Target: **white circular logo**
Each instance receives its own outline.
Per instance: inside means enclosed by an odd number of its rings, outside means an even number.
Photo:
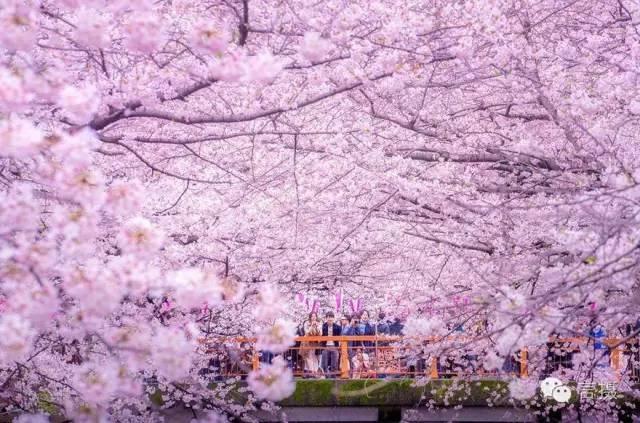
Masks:
[[[562,385],[562,383],[559,379],[552,377],[548,377],[541,381],[540,386],[542,392],[545,398],[548,397],[552,397],[554,388],[555,388]]]
[[[561,403],[568,402],[571,397],[571,390],[569,386],[564,385],[560,385],[560,386],[555,387],[552,392],[552,396],[557,402]]]

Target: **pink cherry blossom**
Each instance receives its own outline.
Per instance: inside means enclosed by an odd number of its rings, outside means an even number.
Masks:
[[[281,295],[276,288],[268,285],[265,285],[258,290],[257,303],[253,310],[253,316],[259,321],[270,323],[279,317],[284,313],[286,305]]]
[[[532,399],[535,395],[539,385],[538,381],[534,380],[528,380],[514,379],[509,384],[509,395],[514,399],[523,401]]]
[[[485,355],[483,361],[483,368],[488,371],[493,371],[501,369],[504,363],[504,358],[499,356],[493,351],[488,351]]]
[[[73,386],[80,392],[82,392],[86,401],[93,405],[100,404],[107,404],[115,394],[119,387],[120,382],[119,377],[121,371],[116,363],[108,362],[106,363],[83,363],[77,370],[74,375]]]
[[[37,14],[34,5],[12,0],[10,0],[0,12],[0,20],[3,30],[0,34],[0,46],[12,51],[17,50],[30,50],[34,46],[37,37],[36,26]]]
[[[0,365],[4,366],[11,365],[11,362],[23,360],[32,349],[36,334],[35,330],[28,321],[17,314],[11,313],[3,313],[0,317]]]
[[[151,13],[137,12],[128,17],[127,22],[124,27],[125,35],[125,39],[124,43],[126,48],[132,51],[144,54],[149,54],[162,47],[166,40],[162,25],[158,20],[158,17]]]
[[[495,350],[502,356],[506,356],[513,352],[517,351],[521,345],[523,347],[523,343],[521,342],[522,330],[518,325],[511,325],[504,330],[496,341]]]
[[[7,119],[3,119],[0,123],[0,145],[4,154],[18,158],[35,154],[44,142],[44,136],[43,132],[29,121],[15,116],[11,116]]]
[[[261,84],[269,84],[276,78],[283,68],[283,64],[281,60],[276,58],[269,52],[262,52],[257,55],[248,57],[246,63],[245,78],[249,81],[254,81]]]
[[[60,99],[59,104],[67,113],[73,122],[83,123],[89,120],[97,110],[100,103],[100,99],[96,91],[91,87],[75,87],[68,84],[60,93]]]
[[[197,419],[193,419],[192,418],[191,423],[227,423],[229,420],[225,417],[215,412],[207,412],[206,415],[201,417]]]
[[[274,358],[271,364],[262,366],[259,370],[251,372],[247,380],[249,387],[255,394],[259,398],[271,401],[279,401],[292,395],[295,390],[295,384],[291,370],[285,366],[286,364],[280,356]]]
[[[6,112],[17,111],[21,111],[28,107],[31,101],[33,101],[35,97],[33,93],[29,92],[27,87],[28,85],[24,79],[24,75],[20,75],[18,72],[0,68],[0,109]]]
[[[636,115],[640,115],[640,100],[638,99],[633,99],[629,105],[629,111],[634,114]]]
[[[125,222],[118,239],[122,242],[122,246],[125,251],[136,253],[140,253],[151,254],[158,250],[163,244],[164,237],[161,231],[157,228],[147,219],[140,217],[134,217]]]
[[[75,40],[82,45],[94,48],[104,48],[108,46],[111,40],[109,32],[110,23],[106,14],[100,13],[99,10],[91,8],[81,8],[76,13],[76,27],[73,35]]]
[[[209,66],[209,75],[215,79],[228,82],[236,82],[241,80],[245,75],[244,62],[245,58],[239,54],[229,53],[213,61]]]
[[[252,373],[250,381],[257,395],[240,405],[218,395],[236,379],[210,387],[208,368],[212,358],[202,345],[224,335],[259,336],[259,348],[283,351],[291,343],[292,325],[302,323],[313,308],[322,315],[333,306],[335,291],[364,304],[373,321],[378,310],[404,324],[406,338],[400,345],[410,357],[478,356],[485,369],[500,372],[517,352],[527,351],[529,379],[543,375],[549,335],[586,336],[595,321],[615,337],[634,325],[637,308],[640,173],[637,6],[631,1],[604,2],[543,0],[516,6],[505,1],[424,2],[388,1],[312,2],[101,0],[4,0],[0,8],[0,342],[0,384],[17,409],[38,412],[44,393],[73,421],[158,421],[163,411],[148,406],[147,396],[160,391],[167,404],[194,406],[199,417],[245,418],[256,400],[276,400],[290,394],[294,382],[280,358]],[[575,357],[566,379],[581,380],[598,363],[586,346]],[[632,383],[623,358],[615,371],[596,368],[602,381],[618,375],[622,384]],[[511,384],[514,397],[525,398],[533,389],[522,381]],[[223,344],[231,356],[241,346],[225,338]],[[295,302],[298,293],[312,302]]]
[[[256,349],[263,351],[268,351],[274,353],[282,353],[295,344],[296,330],[296,326],[294,322],[283,319],[278,319],[270,326],[265,326],[257,335]]]
[[[35,329],[43,329],[50,325],[52,318],[59,310],[61,305],[55,289],[52,285],[40,285],[35,283],[18,285],[14,283],[7,282],[5,285],[6,292],[11,295],[11,302],[6,304],[6,310],[26,318]]]
[[[313,62],[322,60],[328,53],[331,48],[330,42],[322,38],[321,34],[317,32],[307,32],[303,38],[299,48],[299,53],[306,59]]]
[[[228,303],[236,303],[244,299],[246,287],[244,283],[236,276],[231,275],[226,277],[222,278],[221,283],[222,293],[224,301]]]
[[[109,185],[106,199],[108,207],[110,207],[112,211],[124,215],[135,212],[140,209],[142,193],[144,189],[139,180],[127,181],[118,180]]]
[[[49,423],[50,421],[49,416],[44,414],[29,414],[25,413],[20,415],[13,420],[13,423]]]
[[[218,54],[224,53],[229,46],[230,38],[226,29],[216,24],[210,18],[206,18],[200,20],[194,24],[191,35],[192,42],[195,47],[209,53]]]
[[[408,337],[414,337],[418,339],[431,336],[442,334],[446,332],[445,324],[437,317],[430,318],[412,317],[407,320],[404,329],[404,334]]]
[[[184,333],[180,330],[175,328],[161,327],[157,327],[153,336],[153,347],[151,351],[151,359],[159,375],[171,381],[180,380],[188,375],[192,364],[192,354],[195,350],[195,345],[193,340],[188,340]]]
[[[220,281],[215,275],[209,272],[205,272],[200,269],[194,268],[187,268],[169,274],[168,279],[168,284],[172,291],[178,305],[187,309],[198,308],[205,304],[211,306],[215,306],[221,303],[223,298],[223,293]]]

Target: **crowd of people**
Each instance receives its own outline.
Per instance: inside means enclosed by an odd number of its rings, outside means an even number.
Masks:
[[[298,336],[364,336],[387,335],[401,335],[403,326],[399,317],[393,320],[387,319],[385,313],[380,312],[375,323],[371,318],[369,312],[365,310],[356,314],[343,316],[337,321],[335,315],[332,311],[327,312],[322,322],[316,312],[311,312],[307,320],[298,327]],[[304,374],[315,377],[323,375],[334,376],[340,369],[340,352],[338,343],[333,340],[325,341],[304,341],[291,350],[287,358],[292,364],[298,368],[302,367]],[[353,340],[348,342],[348,367],[353,377],[366,374],[372,367],[373,340]]]

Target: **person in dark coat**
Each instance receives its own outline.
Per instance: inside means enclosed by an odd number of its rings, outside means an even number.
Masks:
[[[369,312],[365,309],[360,315],[359,334],[366,336],[375,336],[375,327],[371,324],[370,319]],[[363,341],[362,344],[367,349],[371,349],[374,345],[374,341]]]
[[[390,349],[391,341],[385,340],[378,340],[377,343],[378,348],[376,352],[375,361],[376,371],[378,371],[378,378],[384,378],[388,375],[381,371],[386,368],[392,368],[394,361],[394,352],[391,347]],[[390,335],[390,326],[392,322],[386,319],[386,314],[381,310],[378,315],[378,320],[375,326],[375,334],[379,337],[384,337]]]
[[[389,331],[390,335],[393,335],[398,336],[402,335],[403,327],[404,327],[399,317],[396,317],[393,322],[389,327]]]
[[[322,351],[321,366],[325,374],[329,376],[335,376],[339,370],[338,351],[338,341],[329,340],[322,343],[325,348]],[[330,311],[326,314],[325,318],[326,320],[322,327],[322,336],[341,336],[341,326],[336,323],[334,313]]]
[[[390,332],[390,328],[391,322],[387,320],[386,319],[386,315],[385,313],[381,311],[378,316],[378,322],[375,326],[375,329],[376,335],[388,335]]]
[[[353,316],[347,316],[348,324],[344,327],[341,328],[341,335],[346,336],[355,336],[360,335],[359,324],[357,317]],[[360,342],[350,341],[352,340],[348,341],[348,346],[350,350]]]
[[[350,326],[350,323],[351,317],[347,315],[345,315],[341,318],[340,322],[341,330],[341,335],[348,335],[346,332]]]

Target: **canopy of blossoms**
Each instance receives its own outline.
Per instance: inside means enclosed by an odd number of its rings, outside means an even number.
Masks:
[[[638,285],[640,226],[640,6],[634,0],[435,0],[429,1],[309,0],[3,0],[0,7],[0,404],[10,410],[39,414],[44,400],[77,421],[142,421],[157,418],[148,396],[160,389],[168,403],[192,401],[214,414],[241,414],[251,407],[222,401],[224,387],[212,389],[198,371],[207,364],[197,347],[202,336],[256,335],[260,344],[277,351],[292,345],[295,293],[306,292],[329,306],[335,289],[365,299],[367,306],[409,318],[408,330],[417,337],[448,333],[449,323],[491,318],[491,328],[466,347],[489,353],[497,364],[523,346],[543,343],[553,333],[583,334],[594,321],[613,330],[637,319],[640,300]],[[248,378],[256,400],[276,401],[291,394],[294,380],[278,359]],[[463,308],[453,299],[467,297]]]

